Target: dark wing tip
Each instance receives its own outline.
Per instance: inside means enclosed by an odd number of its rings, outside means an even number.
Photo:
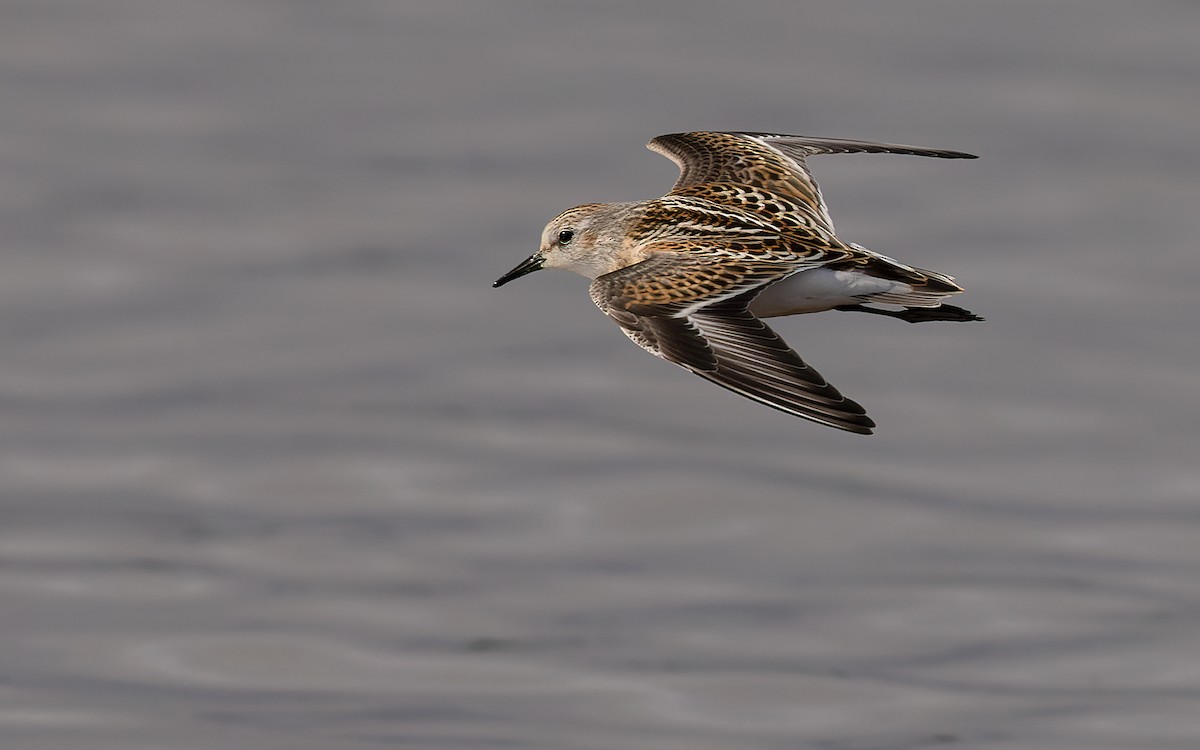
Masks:
[[[868,418],[864,424],[829,425],[850,433],[864,435],[873,435],[874,431],[875,423]]]
[[[738,132],[733,134],[747,137],[772,145],[795,148],[810,155],[845,153],[879,153],[922,156],[949,159],[978,159],[977,155],[955,150],[937,149],[901,144],[850,139],[757,132]]]
[[[719,314],[698,313],[689,319],[689,324],[707,343],[717,366],[709,371],[693,368],[686,362],[677,362],[701,377],[750,399],[784,412],[828,426],[859,434],[870,434],[875,425],[860,404],[844,396],[803,360],[771,329],[747,311],[735,309]]]
[[[864,413],[858,413],[862,406],[849,399],[844,399],[842,403],[835,405],[809,401],[803,394],[779,392],[760,383],[753,384],[748,387],[727,372],[708,373],[693,371],[698,375],[742,396],[787,414],[851,433],[867,435],[873,434],[876,423]]]

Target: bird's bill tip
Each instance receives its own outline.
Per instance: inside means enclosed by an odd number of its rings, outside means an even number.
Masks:
[[[535,253],[498,279],[493,284],[493,288],[497,288],[507,283],[520,277],[541,269],[546,261],[540,253]]]

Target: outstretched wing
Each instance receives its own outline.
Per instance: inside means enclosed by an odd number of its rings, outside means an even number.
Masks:
[[[871,434],[874,423],[859,404],[844,397],[798,356],[776,333],[749,312],[747,307],[761,289],[792,272],[778,264],[692,258],[665,253],[598,278],[590,286],[591,299],[639,346],[729,390],[790,414],[855,433]]]
[[[680,175],[671,192],[678,192],[703,183],[726,182],[762,188],[767,191],[803,201],[819,221],[832,233],[833,226],[821,193],[806,164],[806,157],[818,154],[849,153],[882,153],[916,155],[943,158],[977,158],[967,153],[902,145],[853,140],[764,133],[722,132],[692,132],[657,136],[646,147],[671,159],[680,167]]]

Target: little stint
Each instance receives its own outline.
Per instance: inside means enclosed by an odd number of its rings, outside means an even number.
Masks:
[[[983,320],[977,315],[942,301],[963,291],[949,275],[910,266],[839,238],[805,160],[812,155],[842,153],[892,153],[956,159],[977,158],[967,153],[863,141],[748,132],[692,132],[658,136],[647,147],[676,161],[681,175],[666,196],[649,201],[580,205],[561,213],[544,228],[539,250],[494,283],[496,287],[544,267],[566,269],[592,279],[590,294],[596,305],[642,348],[736,393],[796,416],[854,433],[870,434],[875,425],[858,403],[845,398],[759,318],[834,310],[861,311],[913,322]]]

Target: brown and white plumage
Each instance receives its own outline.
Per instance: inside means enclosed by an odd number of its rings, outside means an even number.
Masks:
[[[589,291],[594,302],[639,346],[730,390],[783,411],[847,431],[869,434],[875,425],[859,404],[842,396],[758,318],[835,309],[856,309],[910,320],[979,320],[975,315],[941,301],[962,291],[950,276],[909,266],[837,238],[827,207],[805,161],[810,155],[838,153],[896,153],[948,158],[975,158],[968,154],[891,144],[758,133],[695,132],[658,136],[647,147],[674,160],[681,170],[672,192],[658,199],[634,203],[590,204],[569,209],[546,226],[539,251],[496,282],[495,287],[542,267],[565,268],[594,279]],[[903,312],[866,306],[874,302],[904,306]]]

